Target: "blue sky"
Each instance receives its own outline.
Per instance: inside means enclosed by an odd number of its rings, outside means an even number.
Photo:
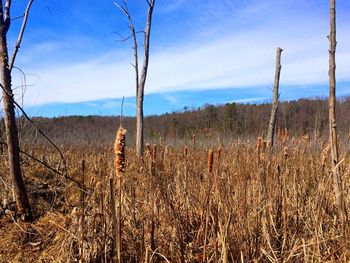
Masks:
[[[145,114],[155,114],[179,110],[186,106],[197,107],[206,103],[217,104],[229,102],[270,102],[274,73],[276,47],[282,47],[282,69],[280,87],[282,98],[286,100],[305,97],[328,96],[328,56],[329,0],[242,0],[158,0],[155,6],[151,40],[151,52],[148,79],[146,85]],[[133,116],[135,109],[135,88],[131,42],[119,43],[120,36],[127,36],[129,32],[125,18],[115,6],[112,0],[73,0],[36,0],[33,5],[22,45],[16,63],[27,74],[25,91],[21,88],[23,81],[19,73],[15,71],[13,83],[18,100],[24,95],[23,104],[31,115],[52,116],[78,114],[118,114],[120,110],[120,98],[126,96],[125,113]],[[338,96],[350,96],[350,0],[337,0],[337,68]],[[144,0],[128,0],[129,8],[134,18],[137,29],[142,30],[146,17],[147,6]],[[13,1],[12,17],[22,15],[26,1]],[[12,49],[21,21],[14,20],[8,40]]]

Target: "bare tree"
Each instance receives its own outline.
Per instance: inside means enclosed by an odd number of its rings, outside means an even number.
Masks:
[[[12,79],[11,74],[17,53],[21,43],[27,22],[29,11],[34,0],[30,0],[27,5],[23,18],[22,26],[11,58],[9,61],[7,41],[7,34],[10,28],[11,19],[10,15],[11,5],[11,0],[1,1],[0,2],[0,53],[1,59],[0,63],[1,83],[3,102],[4,119],[5,125],[7,147],[9,163],[10,174],[12,181],[13,190],[16,201],[17,208],[17,212],[24,220],[31,221],[33,218],[31,209],[21,171],[20,160],[20,154],[18,136],[18,132],[16,124],[14,95],[12,89]]]
[[[143,155],[144,141],[144,115],[143,110],[144,90],[147,76],[149,59],[150,39],[151,32],[152,18],[155,0],[146,0],[148,6],[148,10],[147,17],[144,34],[143,49],[143,60],[140,77],[139,70],[138,43],[137,34],[140,32],[136,32],[132,18],[130,14],[126,0],[123,0],[123,5],[119,5],[119,4],[115,2],[115,5],[124,13],[128,20],[129,24],[129,28],[132,35],[122,40],[125,41],[131,38],[133,39],[134,59],[135,78],[136,86],[136,152],[138,157],[141,157]]]
[[[270,147],[272,148],[273,146],[274,140],[274,136],[276,123],[276,119],[278,107],[279,91],[279,84],[281,67],[281,53],[283,50],[279,47],[278,46],[276,53],[276,64],[275,75],[273,91],[273,97],[271,114],[268,128],[267,141]]]
[[[337,136],[336,113],[335,109],[336,107],[336,79],[335,72],[336,66],[335,62],[336,44],[336,7],[335,0],[330,0],[330,34],[328,38],[330,43],[329,56],[329,128],[330,136],[331,158],[333,174],[334,188],[340,219],[344,228],[347,218],[344,199],[340,172],[338,160],[338,147]]]

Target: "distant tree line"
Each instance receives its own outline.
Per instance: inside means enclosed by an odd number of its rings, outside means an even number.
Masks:
[[[145,117],[145,142],[154,143],[164,142],[170,144],[186,140],[190,143],[193,133],[198,140],[204,139],[215,140],[219,138],[223,140],[232,140],[241,137],[249,138],[251,137],[266,136],[268,119],[272,104],[248,104],[228,103],[223,105],[216,106],[208,104],[198,108],[190,109],[186,107],[181,111],[159,115]],[[51,139],[59,145],[78,144],[112,144],[116,131],[119,126],[119,116],[70,116],[66,117],[49,118],[37,117],[33,120]],[[287,128],[290,136],[301,136],[307,134],[312,135],[316,134],[324,137],[328,136],[328,104],[327,99],[304,99],[280,103],[277,117],[276,128]],[[337,101],[338,130],[341,137],[347,138],[350,126],[350,98],[344,98]],[[18,118],[21,142],[30,143],[35,142],[44,143],[41,137],[36,134],[35,129],[29,129],[27,122],[22,118]],[[124,117],[123,126],[128,130],[128,145],[133,147],[135,139],[135,117]]]

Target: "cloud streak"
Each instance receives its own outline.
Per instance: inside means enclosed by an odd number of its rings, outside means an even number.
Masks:
[[[149,75],[146,85],[146,94],[177,91],[231,88],[244,88],[251,89],[257,86],[272,86],[275,64],[275,50],[278,45],[285,50],[282,54],[282,62],[281,85],[300,85],[325,84],[328,80],[328,41],[326,37],[328,29],[328,18],[321,19],[319,15],[305,15],[294,10],[288,15],[284,14],[276,17],[267,17],[265,11],[272,5],[256,5],[252,4],[237,14],[238,19],[243,16],[246,27],[229,32],[222,29],[225,25],[216,25],[219,30],[208,39],[208,34],[212,34],[213,28],[208,28],[208,33],[202,32],[189,41],[172,45],[159,45],[153,40],[154,47],[150,58]],[[88,59],[73,61],[66,57],[52,64],[48,62],[39,64],[32,68],[27,60],[23,60],[24,68],[27,72],[36,73],[40,78],[33,87],[27,89],[25,101],[28,105],[37,105],[56,102],[70,103],[75,102],[84,102],[108,98],[132,97],[135,93],[134,74],[131,64],[132,57],[127,46],[128,51],[123,56],[121,50],[109,50],[93,58],[89,55]],[[350,81],[350,69],[348,65],[350,58],[350,34],[344,34],[350,31],[350,24],[340,23],[339,28],[337,58],[337,75],[338,81]],[[31,50],[30,56],[31,60],[45,56],[45,52],[51,53],[58,44],[50,42],[40,44],[44,49],[34,46]],[[255,15],[254,21],[258,20],[259,24],[249,25],[247,14]],[[181,5],[183,1],[176,1],[174,10]],[[239,22],[230,21],[230,28]],[[34,82],[35,77],[29,77],[28,82]]]

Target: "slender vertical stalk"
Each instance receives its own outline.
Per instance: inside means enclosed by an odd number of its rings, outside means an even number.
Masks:
[[[80,203],[81,201],[82,212],[81,214],[79,228],[80,226],[80,241],[79,247],[80,253],[79,251],[80,256],[79,259],[79,263],[82,263],[84,260],[84,249],[85,229],[85,223],[84,225],[85,219],[85,160],[83,159],[81,163],[82,173],[82,186],[83,190],[81,192],[81,197]]]
[[[208,164],[207,162],[208,168],[208,173],[209,177],[208,184],[208,189],[206,201],[206,215],[204,233],[203,252],[202,262],[204,262],[206,261],[207,253],[206,248],[207,250],[206,242],[207,244],[207,236],[209,224],[210,209],[211,203],[211,191],[213,183],[212,179],[213,175],[213,164],[214,156],[213,151],[211,148],[208,153]]]
[[[116,262],[116,250],[117,230],[117,217],[116,212],[115,195],[114,182],[112,176],[109,180],[110,192],[110,208],[111,212],[112,228],[112,233],[111,252],[111,262],[114,263]]]
[[[125,137],[126,131],[123,127],[119,127],[116,137],[114,148],[115,150],[115,168],[117,180],[117,191],[118,189],[117,196],[118,201],[117,222],[117,226],[116,245],[117,261],[118,263],[122,262],[121,258],[121,254],[122,238],[121,240],[122,232],[121,220],[122,216],[122,177],[125,171]]]
[[[335,0],[330,0],[330,31],[329,40],[330,44],[329,55],[329,128],[330,136],[331,158],[334,185],[334,189],[336,197],[337,207],[338,205],[340,219],[344,228],[347,219],[341,179],[340,171],[338,163],[338,156],[339,158],[338,149],[337,135],[336,114],[336,78],[335,73],[336,65],[335,61],[336,45],[336,7]]]

